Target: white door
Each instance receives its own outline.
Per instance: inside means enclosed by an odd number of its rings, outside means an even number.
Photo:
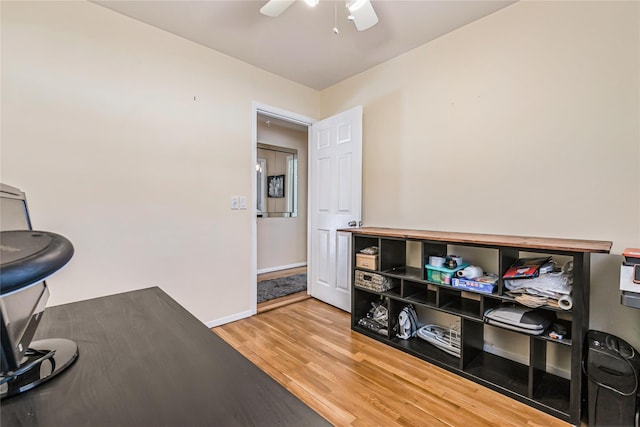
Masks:
[[[313,297],[346,311],[351,312],[351,233],[336,231],[359,223],[361,219],[362,185],[362,107],[358,106],[352,109],[315,123],[310,127],[309,200],[310,221],[309,228],[309,254],[310,292]]]

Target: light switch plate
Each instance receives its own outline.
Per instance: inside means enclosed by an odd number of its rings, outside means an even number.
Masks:
[[[246,210],[247,208],[247,197],[245,196],[240,196],[239,199],[239,209],[242,210]]]
[[[239,197],[237,196],[232,196],[231,199],[231,208],[232,210],[236,210],[239,209]]]

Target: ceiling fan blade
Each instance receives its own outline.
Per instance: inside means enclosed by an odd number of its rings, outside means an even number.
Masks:
[[[260,9],[260,13],[267,16],[272,17],[276,17],[283,13],[295,0],[270,0]]]
[[[363,31],[373,26],[378,22],[378,18],[372,5],[369,0],[357,0],[346,3],[353,21],[358,31]]]

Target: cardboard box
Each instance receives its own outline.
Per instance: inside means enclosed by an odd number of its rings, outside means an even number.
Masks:
[[[362,254],[358,253],[360,254],[356,254],[356,268],[363,268],[371,270],[377,270],[378,266],[378,255],[372,255]]]

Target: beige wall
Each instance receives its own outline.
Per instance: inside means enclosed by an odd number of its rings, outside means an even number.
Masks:
[[[640,348],[640,311],[619,305],[618,278],[622,249],[640,246],[640,215],[639,2],[539,2],[525,1],[513,5],[322,92],[322,117],[361,103],[364,112],[363,175],[363,215],[364,225],[606,240],[613,241],[613,256],[592,256],[591,328],[613,332]]]
[[[35,227],[67,234],[77,249],[70,265],[51,280],[52,305],[155,285],[160,286],[204,322],[227,320],[251,311],[251,213],[229,209],[231,195],[251,195],[251,104],[253,100],[311,117],[322,118],[362,103],[364,110],[364,221],[366,225],[612,240],[614,256],[593,256],[591,326],[618,334],[640,348],[640,311],[618,305],[618,254],[627,246],[640,246],[639,35],[638,2],[520,2],[320,93],[290,82],[210,50],[87,2],[2,2],[2,112],[1,181],[27,191]]]
[[[65,234],[73,243],[77,252],[69,265],[50,280],[52,305],[158,285],[202,321],[216,323],[251,313],[251,221],[255,221],[250,210],[230,210],[232,195],[252,196],[252,100],[313,117],[317,116],[319,93],[211,50],[87,2],[2,2],[2,134],[1,181],[26,191],[35,227]]]
[[[263,123],[259,123],[257,131],[257,140],[261,143],[298,150],[298,217],[286,218],[271,217],[257,219],[257,268],[259,272],[263,270],[272,270],[279,267],[300,264],[306,264],[307,258],[307,213],[308,133],[272,124],[268,127]]]

